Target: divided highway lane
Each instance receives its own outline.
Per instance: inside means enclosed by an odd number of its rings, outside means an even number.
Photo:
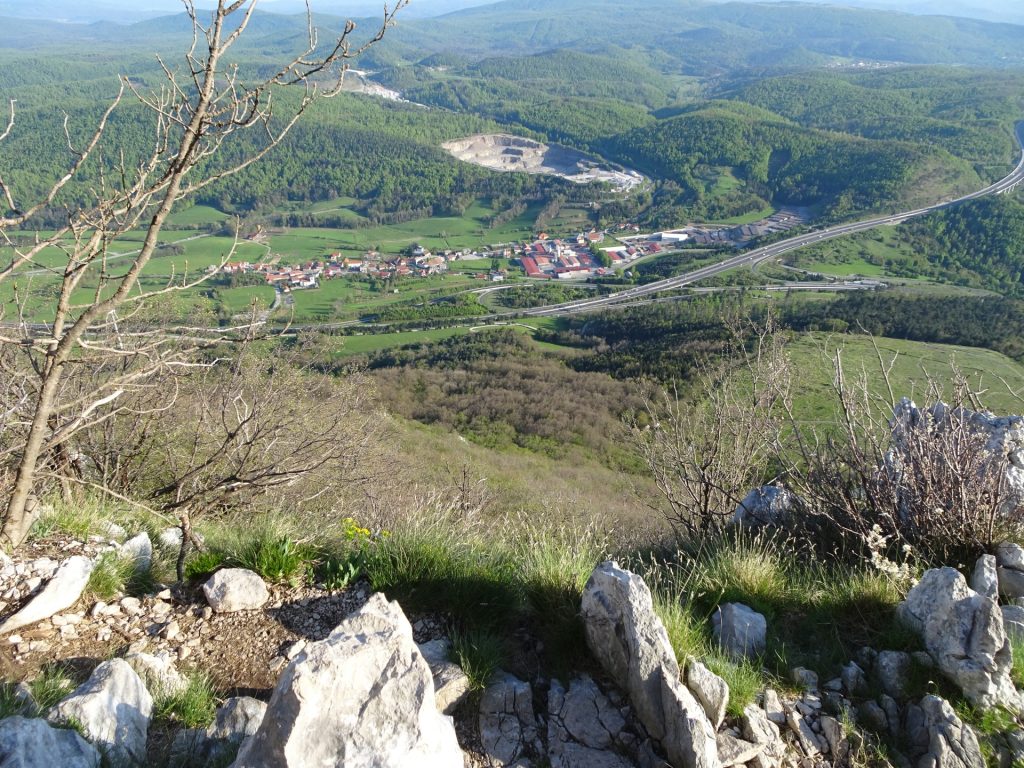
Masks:
[[[608,306],[634,302],[639,298],[670,290],[677,289],[744,265],[750,266],[811,244],[868,230],[883,225],[892,225],[970,200],[990,195],[1008,192],[1024,181],[1024,121],[1016,125],[1016,137],[1021,149],[1021,157],[1015,169],[1003,179],[983,189],[953,200],[906,212],[836,226],[804,234],[728,258],[721,262],[674,277],[631,288],[601,297],[518,311],[518,315],[543,316],[570,314],[590,311]]]

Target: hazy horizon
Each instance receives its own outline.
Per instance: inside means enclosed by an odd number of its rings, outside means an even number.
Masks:
[[[103,21],[129,23],[182,11],[180,0],[99,0],[86,4],[71,0],[37,0],[30,5],[18,0],[0,0],[0,16],[80,23]],[[833,3],[826,0],[797,0],[813,4],[894,10],[923,15],[948,15],[1024,25],[1024,7],[1016,0],[839,0]],[[497,2],[499,0],[414,0],[401,13],[407,18],[424,18]],[[310,0],[314,10],[320,13],[342,16],[371,16],[382,12],[384,0]],[[258,0],[265,11],[280,13],[299,13],[305,9],[304,0]],[[749,2],[774,3],[782,0],[745,0]],[[197,5],[209,7],[213,3],[197,0]],[[731,0],[706,0],[710,2],[727,2]]]

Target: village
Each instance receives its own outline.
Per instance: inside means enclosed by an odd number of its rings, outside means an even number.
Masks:
[[[446,273],[454,262],[492,259],[491,269],[471,274],[477,279],[499,282],[506,280],[509,272],[496,264],[497,260],[509,260],[522,268],[526,278],[569,280],[606,276],[634,261],[683,246],[742,246],[760,237],[788,231],[807,222],[808,214],[803,209],[785,208],[757,222],[727,227],[691,225],[684,228],[643,234],[632,223],[623,223],[607,232],[591,230],[569,238],[555,238],[540,232],[532,242],[506,244],[483,250],[445,250],[436,254],[417,244],[410,245],[401,255],[389,256],[372,250],[356,258],[333,253],[323,259],[297,264],[282,263],[280,255],[263,262],[232,262],[209,268],[228,275],[251,274],[261,276],[266,283],[285,293],[295,290],[317,288],[323,280],[360,275],[383,280],[399,278],[424,278]],[[619,244],[610,246],[602,245],[608,238]]]

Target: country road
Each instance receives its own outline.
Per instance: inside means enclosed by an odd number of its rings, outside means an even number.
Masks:
[[[1024,181],[1024,121],[1016,125],[1016,137],[1021,149],[1021,157],[1016,167],[1009,175],[985,188],[956,199],[909,211],[831,227],[807,233],[736,255],[716,264],[707,266],[684,274],[591,299],[585,299],[518,311],[521,316],[547,316],[580,313],[624,303],[634,303],[642,297],[680,288],[741,266],[751,266],[808,245],[872,229],[884,225],[892,225],[970,200],[1011,191]]]

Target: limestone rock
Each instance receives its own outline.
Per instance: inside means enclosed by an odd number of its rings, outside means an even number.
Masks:
[[[764,746],[736,738],[727,732],[717,734],[717,748],[720,764],[725,768],[749,763],[764,752]]]
[[[124,659],[141,678],[150,692],[156,695],[171,695],[185,690],[188,686],[188,680],[177,670],[170,652],[162,651],[154,655],[140,652],[129,653],[125,655]]]
[[[866,679],[864,671],[856,662],[851,661],[841,669],[841,678],[846,691],[850,694],[856,695],[862,693],[866,685]]]
[[[451,643],[445,639],[437,639],[418,646],[430,668],[433,678],[437,710],[446,715],[451,715],[468,695],[470,690],[470,682],[468,677],[460,667],[449,659]]]
[[[128,765],[143,762],[145,758],[147,734],[153,706],[153,699],[138,674],[123,659],[113,659],[99,664],[89,679],[53,708],[48,715],[49,721],[57,723],[70,721],[80,723],[89,740],[107,752],[114,763]]]
[[[806,691],[817,691],[819,678],[816,672],[803,667],[796,667],[790,670],[790,677],[794,684]]]
[[[835,718],[824,714],[820,719],[821,731],[821,736],[827,744],[835,766],[845,764],[851,750],[851,746],[841,722]]]
[[[999,587],[996,557],[991,555],[982,555],[977,561],[970,580],[970,587],[977,593],[995,601],[998,600]]]
[[[714,638],[725,652],[737,659],[758,657],[764,654],[766,647],[766,637],[767,625],[764,616],[741,603],[729,603],[719,606],[712,619]]]
[[[745,706],[742,722],[742,735],[745,740],[762,746],[764,751],[759,761],[762,765],[778,765],[786,755],[786,746],[783,740],[778,726],[768,718],[765,712],[754,704]]]
[[[450,718],[440,715],[435,708],[433,684],[429,667],[413,641],[412,628],[396,602],[389,603],[382,594],[374,594],[363,607],[345,619],[324,641],[310,642],[280,676],[259,729],[242,746],[233,768],[294,768],[323,765],[378,766],[382,768],[462,768],[463,759]]]
[[[945,568],[928,570],[898,609],[898,614],[907,626],[921,634],[926,648],[942,672],[959,686],[969,700],[979,707],[1003,706],[1014,712],[1021,712],[1022,702],[1010,678],[1012,654],[1004,628],[1002,614],[998,605],[970,589],[961,574],[954,568]]]
[[[1024,597],[1024,548],[1016,544],[1005,542],[997,547],[996,559],[998,567],[997,573],[999,593],[1004,597],[1011,600]]]
[[[125,542],[119,547],[118,551],[121,557],[134,562],[135,573],[145,573],[149,571],[152,565],[153,547],[147,532],[143,531]]]
[[[1005,630],[1009,636],[1014,636],[1018,638],[1024,638],[1024,607],[1017,605],[1003,605],[1001,608]]]
[[[663,676],[663,707],[666,718],[666,732],[662,742],[671,763],[679,768],[718,768],[719,764],[715,731],[700,704],[678,678]]]
[[[5,620],[0,626],[0,636],[35,623],[66,610],[76,603],[86,586],[93,568],[93,562],[84,556],[74,556],[61,563],[55,574],[36,596],[19,611]]]
[[[101,758],[100,753],[74,730],[55,728],[42,719],[15,716],[0,720],[0,768],[98,768]]]
[[[687,659],[686,680],[687,686],[701,704],[711,723],[712,727],[716,730],[720,727],[725,717],[729,699],[729,689],[727,683],[720,677],[712,672],[700,662],[694,659]]]
[[[584,589],[581,609],[588,646],[598,661],[619,687],[626,691],[640,719],[652,737],[659,740],[665,736],[665,715],[662,701],[661,678],[666,675],[678,680],[679,668],[665,628],[655,613],[650,591],[641,578],[611,562],[605,562],[596,567]]]
[[[904,652],[885,650],[878,653],[875,668],[875,674],[885,693],[897,699],[902,699],[906,697],[907,689],[909,685],[912,660],[909,654]]]
[[[214,722],[204,729],[188,729],[178,733],[175,737],[170,750],[170,762],[172,766],[184,766],[222,764],[228,757],[233,749],[242,744],[245,739],[255,734],[262,722],[268,705],[252,697],[234,697],[228,699],[216,712]]]
[[[755,528],[765,526],[778,526],[784,524],[793,510],[795,499],[792,493],[786,489],[773,486],[765,486],[751,490],[739,504],[734,512],[732,520],[733,524],[749,528]]]
[[[548,698],[548,758],[551,768],[633,768],[634,764],[625,757],[615,752],[614,747],[620,740],[626,721],[588,675],[572,680],[568,691],[556,680],[552,680]]]
[[[783,704],[779,695],[774,689],[769,688],[764,691],[763,698],[763,708],[769,720],[778,725],[786,724],[786,714]]]
[[[979,746],[977,738],[971,728],[960,721],[952,708],[945,700],[933,695],[923,697],[919,705],[925,716],[925,725],[929,735],[928,754],[920,761],[919,766],[932,768],[985,768],[986,763]]]
[[[529,763],[525,758],[537,748],[537,724],[533,711],[532,692],[529,684],[511,675],[503,674],[488,686],[481,697],[479,715],[479,732],[484,751],[495,768]]]
[[[259,609],[269,600],[270,595],[265,584],[258,574],[250,570],[239,568],[217,570],[203,586],[203,591],[210,606],[217,613],[223,613]]]

